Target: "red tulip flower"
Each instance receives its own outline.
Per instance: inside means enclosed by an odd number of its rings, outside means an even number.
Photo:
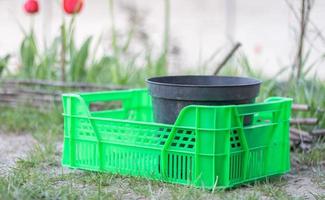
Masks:
[[[64,10],[67,14],[72,14],[79,13],[81,10],[83,6],[84,0],[63,0],[63,4]]]
[[[24,9],[27,13],[32,14],[34,14],[38,12],[39,10],[39,5],[37,0],[27,0],[24,4]]]

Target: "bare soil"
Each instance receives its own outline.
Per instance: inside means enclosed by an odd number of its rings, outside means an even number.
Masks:
[[[10,168],[14,166],[16,161],[19,159],[23,159],[34,146],[37,142],[36,141],[31,135],[27,134],[17,135],[0,133],[0,175],[7,172]]]

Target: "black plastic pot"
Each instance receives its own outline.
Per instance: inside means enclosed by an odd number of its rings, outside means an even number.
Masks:
[[[173,124],[182,108],[189,105],[225,105],[242,104],[253,103],[259,92],[261,81],[252,78],[223,76],[164,76],[162,77],[154,77],[147,80],[149,92],[152,97],[154,112],[154,118],[156,122],[169,124]],[[244,125],[249,125],[252,121],[252,116],[245,116],[244,121]]]

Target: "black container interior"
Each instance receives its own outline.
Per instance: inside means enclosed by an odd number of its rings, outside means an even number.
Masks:
[[[165,76],[161,77],[155,77],[147,80],[149,92],[152,97],[155,121],[162,123],[173,124],[175,121],[181,109],[189,105],[223,105],[240,104],[253,103],[259,92],[261,81],[252,78],[224,76]],[[252,122],[252,117],[248,118],[244,118],[244,124],[248,124]]]

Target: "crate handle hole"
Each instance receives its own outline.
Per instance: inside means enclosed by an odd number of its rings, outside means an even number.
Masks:
[[[110,102],[104,101],[98,101],[96,102],[91,102],[89,105],[89,109],[91,112],[95,112],[109,110],[118,110],[122,109],[122,101],[108,101]]]

